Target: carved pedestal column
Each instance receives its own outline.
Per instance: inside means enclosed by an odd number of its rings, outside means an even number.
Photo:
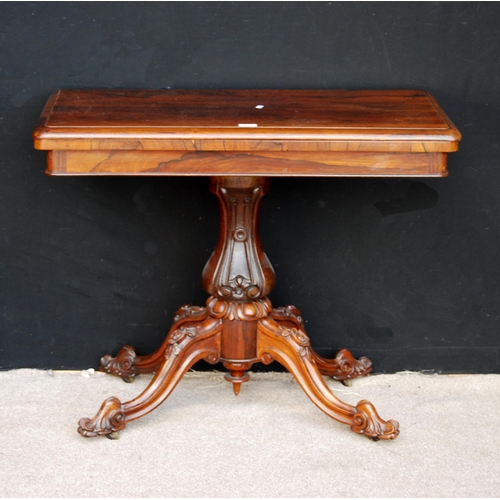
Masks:
[[[211,191],[218,197],[221,217],[221,228],[219,241],[203,272],[203,286],[211,296],[207,303],[207,309],[209,314],[222,320],[221,346],[221,360],[229,372],[225,378],[232,382],[235,394],[239,393],[241,384],[250,379],[246,371],[258,359],[256,352],[257,321],[267,316],[273,310],[266,296],[273,288],[275,281],[274,271],[261,246],[258,231],[258,217],[261,200],[268,190],[269,183],[267,179],[258,177],[213,177],[210,184]]]
[[[210,189],[218,198],[219,202],[221,226],[219,241],[203,272],[203,286],[209,294],[225,301],[242,303],[266,297],[275,285],[275,276],[273,268],[261,247],[257,224],[261,200],[269,188],[269,182],[266,178],[256,177],[212,177],[210,183]]]

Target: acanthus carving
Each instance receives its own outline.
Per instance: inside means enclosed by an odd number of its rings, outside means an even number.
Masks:
[[[305,333],[305,332],[296,328],[285,328],[280,326],[280,335],[285,338],[288,337],[292,339],[299,348],[299,355],[302,357],[306,357],[311,358],[312,354],[312,351],[309,337]]]
[[[205,288],[210,294],[223,300],[232,301],[250,301],[260,299],[268,295],[274,284],[274,272],[270,263],[261,248],[257,227],[257,216],[261,199],[264,195],[267,184],[263,179],[249,177],[236,179],[228,178],[212,179],[211,189],[219,199],[222,219],[220,239],[216,249],[210,258],[203,272],[203,281]]]
[[[382,420],[372,404],[365,400],[361,400],[356,407],[356,412],[353,417],[353,425],[351,426],[351,430],[357,433],[365,435],[374,440],[380,440],[378,439],[388,440],[395,439],[399,434],[399,426],[398,422],[392,420],[386,421]]]
[[[272,306],[270,301],[267,297],[249,302],[233,302],[221,300],[215,297],[210,297],[206,304],[208,313],[214,318],[230,320],[253,321],[267,317],[272,310]]]
[[[109,354],[102,357],[100,361],[100,365],[99,369],[107,373],[115,375],[119,377],[133,377],[135,373],[133,369],[134,362],[136,358],[136,353],[133,347],[126,345],[121,349],[116,357],[113,357]]]
[[[126,426],[125,418],[126,416],[122,404],[117,397],[112,397],[105,400],[96,416],[93,419],[85,418],[80,419],[78,431],[83,437],[95,437],[99,435],[106,435],[123,430]]]
[[[169,359],[173,355],[178,356],[184,346],[183,342],[187,339],[192,339],[198,336],[199,325],[198,327],[181,327],[176,330],[172,332],[167,341],[167,346],[165,352],[164,359]]]
[[[228,189],[220,186],[219,195],[228,213],[229,219],[225,237],[224,247],[214,280],[217,295],[222,298],[235,300],[254,299],[260,297],[264,288],[265,276],[259,261],[254,234],[255,230],[252,218],[255,206],[263,195],[261,187],[255,187],[248,196],[248,189],[243,193]],[[240,271],[235,273],[235,269]]]
[[[372,362],[365,356],[363,356],[358,359],[354,358],[351,352],[346,349],[342,349],[336,354],[335,360],[338,364],[338,369],[340,373],[336,378],[343,376],[351,378],[366,375],[372,371]]]
[[[303,327],[303,320],[300,312],[298,308],[292,305],[288,305],[286,306],[273,309],[272,314],[273,319],[278,320],[287,321],[291,321],[298,325],[298,326]]]
[[[197,306],[188,305],[184,305],[176,311],[174,318],[174,323],[187,318],[191,318],[195,319],[206,315],[206,308]]]
[[[358,359],[356,359],[350,351],[346,349],[340,349],[334,359],[326,359],[314,353],[314,358],[322,374],[341,381],[367,375],[372,371],[372,363],[367,357],[363,356]]]
[[[226,284],[220,286],[218,293],[225,298],[240,299],[258,297],[260,293],[260,289],[257,285],[253,284],[252,280],[241,275],[238,275],[233,278],[228,280]]]

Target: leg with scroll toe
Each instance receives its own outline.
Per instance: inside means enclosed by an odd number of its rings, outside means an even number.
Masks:
[[[324,381],[314,359],[309,339],[302,329],[283,327],[269,317],[259,321],[257,344],[257,354],[260,360],[265,363],[276,360],[288,369],[311,400],[325,413],[339,422],[349,425],[352,431],[363,434],[372,439],[395,439],[399,433],[398,423],[391,420],[386,422],[380,418],[372,404],[367,401],[362,401],[355,407],[345,403],[335,397]]]
[[[118,376],[127,382],[133,382],[137,374],[151,373],[156,371],[163,361],[168,344],[170,334],[184,324],[188,322],[192,322],[196,321],[200,322],[205,321],[208,316],[204,307],[189,306],[189,305],[180,308],[176,313],[173,324],[162,346],[153,353],[149,355],[141,356],[137,356],[133,347],[126,345],[121,349],[115,358],[108,354],[101,358],[99,370],[111,374]]]
[[[138,397],[131,401],[122,403],[115,397],[110,398],[104,402],[96,416],[92,419],[86,418],[80,420],[78,432],[85,437],[114,434],[118,431],[123,430],[128,422],[139,418],[154,410],[169,396],[183,376],[197,361],[204,359],[212,364],[217,362],[220,356],[220,320],[209,318],[202,322],[191,322],[179,327],[170,333],[167,339],[163,362],[159,366],[155,376],[149,385]]]

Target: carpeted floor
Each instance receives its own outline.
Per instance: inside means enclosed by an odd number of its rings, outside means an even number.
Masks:
[[[340,398],[352,404],[362,399],[373,401],[382,418],[400,421],[401,434],[396,440],[375,442],[351,432],[348,427],[333,421],[312,404],[289,374],[266,373],[254,374],[237,398],[221,373],[189,373],[166,402],[151,414],[128,425],[116,442],[103,438],[84,439],[76,431],[79,418],[94,416],[103,400],[113,395],[124,401],[134,398],[149,382],[150,376],[140,376],[134,384],[125,384],[119,379],[98,373],[88,378],[76,373],[18,370],[0,373],[0,497],[405,497],[500,497],[500,375],[432,376],[410,373],[372,376],[356,380],[349,389],[333,381],[327,382]]]

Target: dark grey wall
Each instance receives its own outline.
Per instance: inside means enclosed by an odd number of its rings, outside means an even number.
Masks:
[[[217,240],[218,209],[204,179],[51,178],[43,176],[45,153],[33,150],[31,133],[47,97],[58,88],[413,88],[431,91],[464,135],[459,152],[450,156],[448,179],[276,179],[263,207],[261,230],[264,246],[277,271],[277,286],[271,297],[276,306],[292,302],[302,310],[314,347],[325,356],[344,346],[373,358],[376,371],[425,370],[456,372],[500,372],[499,206],[500,112],[500,5],[496,3],[297,3],[293,2],[23,3],[0,3],[0,232],[1,280],[0,367],[85,368],[96,365],[100,356],[128,342],[147,354],[161,343],[176,308],[185,303],[203,304],[205,297],[200,281],[201,270]]]

